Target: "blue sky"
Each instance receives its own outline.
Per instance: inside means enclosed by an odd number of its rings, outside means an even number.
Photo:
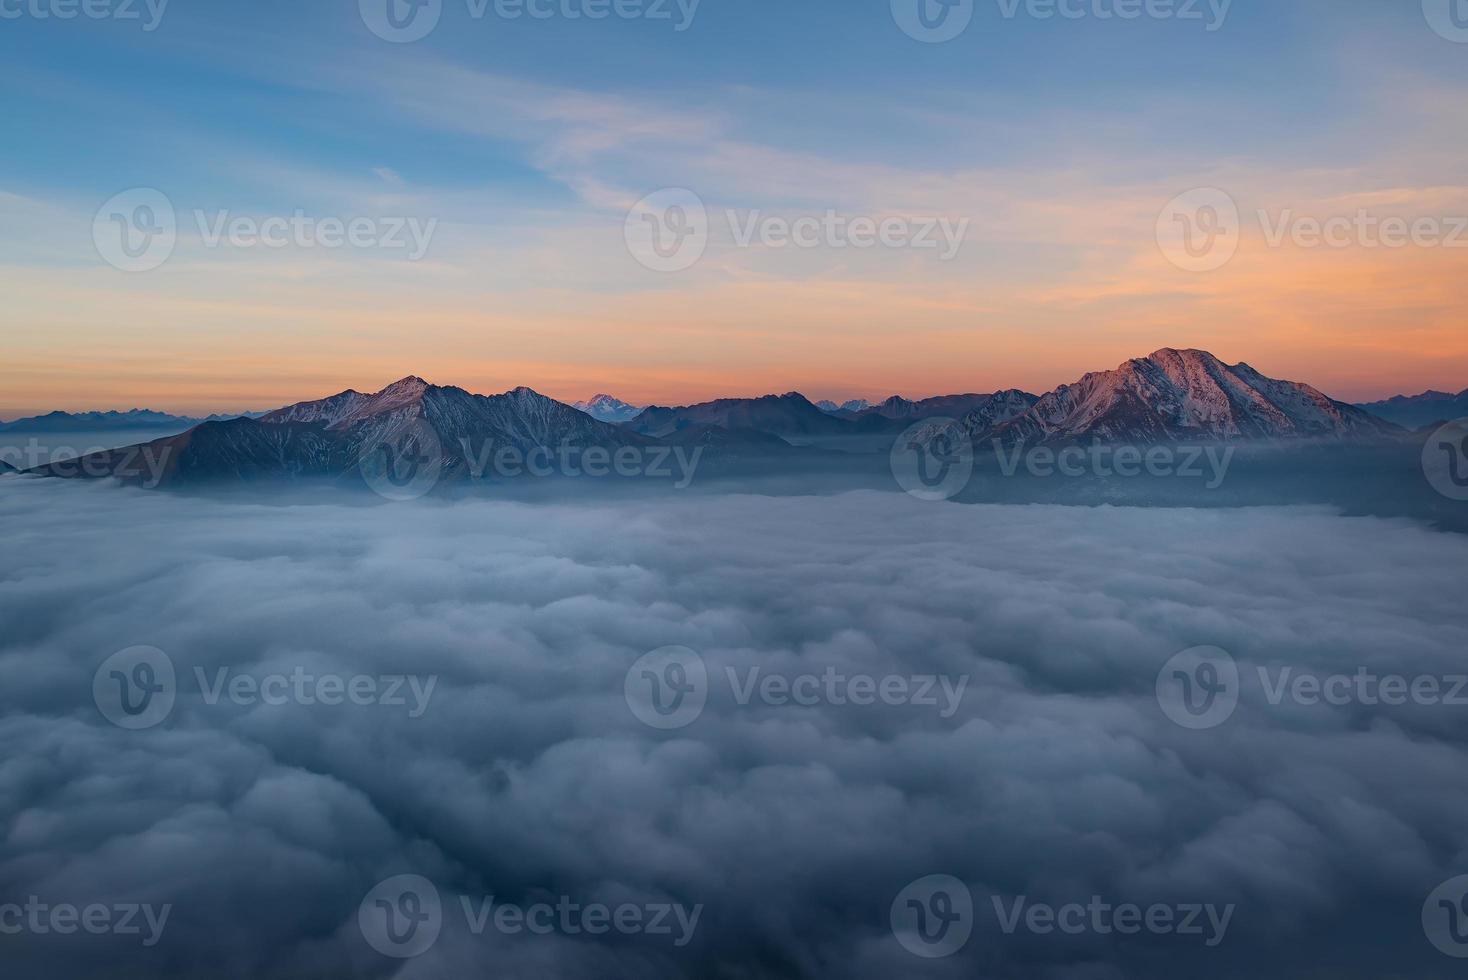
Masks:
[[[1234,0],[1222,21],[1204,0],[1196,18],[1101,19],[1116,0],[1085,0],[1079,19],[1003,13],[1008,0],[976,0],[969,29],[946,44],[919,43],[899,30],[889,0],[701,0],[685,30],[673,0],[668,20],[471,16],[469,0],[445,0],[437,28],[419,42],[390,44],[370,31],[358,2],[170,0],[153,31],[140,20],[35,17],[62,0],[3,0],[0,57],[10,93],[0,154],[0,201],[16,234],[0,251],[13,294],[0,328],[15,333],[25,380],[0,401],[0,413],[114,395],[209,409],[343,381],[362,388],[410,371],[488,387],[528,383],[559,396],[585,396],[589,386],[647,399],[799,387],[818,397],[1051,385],[1161,346],[1194,344],[1286,374],[1327,341],[1329,364],[1307,380],[1362,398],[1412,386],[1468,384],[1468,352],[1443,331],[1462,311],[1457,292],[1422,298],[1421,278],[1443,279],[1447,251],[1386,268],[1334,255],[1338,277],[1378,287],[1309,323],[1319,268],[1282,275],[1286,259],[1194,280],[1151,268],[1155,209],[1180,190],[1223,185],[1245,206],[1337,209],[1388,194],[1403,213],[1468,212],[1464,116],[1468,47],[1434,33],[1419,2]],[[770,253],[717,247],[687,275],[657,276],[628,261],[620,233],[630,202],[661,187],[692,187],[712,209],[960,214],[975,225],[960,261],[940,266],[909,254]],[[417,214],[440,222],[429,260],[412,266],[378,256],[197,251],[187,235],[165,268],[134,277],[104,266],[91,239],[92,216],[107,197],[135,186],[161,189],[181,214]],[[275,350],[273,381],[251,381],[263,347]],[[1263,299],[1244,309],[1226,301],[1245,289]]]
[[[1416,4],[1369,2],[1232,3],[1220,30],[1209,32],[1204,21],[1004,18],[999,0],[978,4],[970,30],[944,45],[921,44],[898,32],[886,2],[701,1],[687,31],[665,21],[471,18],[466,0],[448,0],[436,31],[415,44],[387,45],[367,31],[355,4],[171,0],[151,34],[136,22],[14,19],[0,35],[7,72],[28,94],[7,109],[11,134],[0,154],[11,181],[33,190],[98,193],[135,178],[209,190],[248,178],[198,170],[239,149],[350,173],[385,163],[416,181],[451,188],[491,181],[556,200],[565,189],[528,160],[521,140],[476,138],[406,118],[388,102],[353,90],[353,76],[378,73],[386,80],[427,62],[462,67],[549,87],[618,95],[642,104],[722,117],[745,139],[853,162],[922,168],[954,162],[1007,165],[1074,153],[1085,166],[1103,127],[1117,124],[1117,147],[1148,151],[1160,161],[1131,160],[1140,169],[1182,157],[1250,156],[1302,164],[1336,164],[1342,136],[1370,105],[1360,77],[1367,67],[1465,81],[1466,52],[1428,33]],[[990,126],[1003,138],[983,139]]]

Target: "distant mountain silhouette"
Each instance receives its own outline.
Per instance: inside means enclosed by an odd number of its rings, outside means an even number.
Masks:
[[[1358,407],[1378,417],[1409,429],[1418,429],[1439,423],[1468,417],[1468,389],[1456,395],[1438,391],[1429,391],[1413,396],[1400,395],[1381,401],[1358,404]]]
[[[0,423],[0,431],[41,432],[92,432],[137,429],[161,429],[177,426],[180,431],[207,421],[217,421],[240,417],[257,417],[263,413],[241,413],[237,415],[212,415],[205,418],[183,416],[143,409],[134,409],[124,412],[115,411],[72,413],[57,411],[43,415],[17,419],[7,423]]]
[[[893,420],[913,420],[937,416],[948,416],[957,417],[981,408],[989,403],[993,394],[960,394],[934,397],[915,401],[894,395],[880,403],[854,411],[853,415],[857,418],[874,415]]]
[[[771,395],[755,398],[732,398],[680,407],[649,406],[624,426],[630,430],[657,438],[666,438],[689,426],[710,425],[725,429],[749,429],[781,437],[796,436],[838,435],[849,431],[849,423],[822,411],[799,393],[792,392],[782,395]]]

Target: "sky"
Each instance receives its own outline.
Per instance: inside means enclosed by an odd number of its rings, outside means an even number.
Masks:
[[[1468,98],[1468,36],[1441,0],[1264,2],[967,0],[925,29],[914,0],[496,0],[284,2],[88,0],[87,15],[64,0],[0,0],[0,74],[8,91],[0,150],[0,361],[0,419],[44,411],[142,407],[196,413],[270,407],[350,388],[373,391],[408,373],[490,394],[524,384],[568,402],[604,391],[634,402],[672,403],[800,389],[811,398],[913,396],[1019,387],[1038,392],[1165,346],[1198,347],[1349,400],[1468,386]],[[702,250],[662,268],[637,235],[686,227],[666,202],[695,202],[704,214]],[[116,246],[141,227],[172,229],[138,260]],[[248,231],[273,219],[307,228],[262,245]],[[330,225],[365,221],[357,241],[330,245]],[[822,227],[796,245],[780,238],[778,221]],[[859,248],[861,221],[894,229],[885,240]],[[1414,228],[1410,241],[1383,245],[1387,220]],[[1314,241],[1310,224],[1336,224],[1338,242]]]

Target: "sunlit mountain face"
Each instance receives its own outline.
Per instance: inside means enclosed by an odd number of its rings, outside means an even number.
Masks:
[[[1468,186],[1464,179],[1468,1],[914,0],[361,0],[330,4],[138,0],[0,0],[0,77],[8,84],[0,167],[0,944],[4,980],[435,980],[442,977],[554,980],[1447,980],[1468,960],[1468,617],[1461,597],[1468,542]]]

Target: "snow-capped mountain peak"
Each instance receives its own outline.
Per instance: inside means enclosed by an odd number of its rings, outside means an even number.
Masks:
[[[377,395],[396,395],[420,392],[432,386],[420,377],[410,375],[395,382],[381,390]]]
[[[1391,435],[1397,428],[1352,406],[1331,399],[1308,385],[1268,378],[1246,364],[1229,365],[1205,350],[1163,348],[1147,356],[1127,361],[1111,371],[1089,373],[1073,384],[1063,385],[1042,397],[1025,414],[1006,422],[971,416],[964,423],[974,438],[993,436],[1009,441],[1053,441],[1075,439],[1148,443],[1162,441],[1303,438],[1336,438]]]
[[[601,421],[616,423],[624,422],[636,417],[641,410],[641,406],[635,406],[608,394],[596,394],[589,400],[576,402],[572,407]]]

